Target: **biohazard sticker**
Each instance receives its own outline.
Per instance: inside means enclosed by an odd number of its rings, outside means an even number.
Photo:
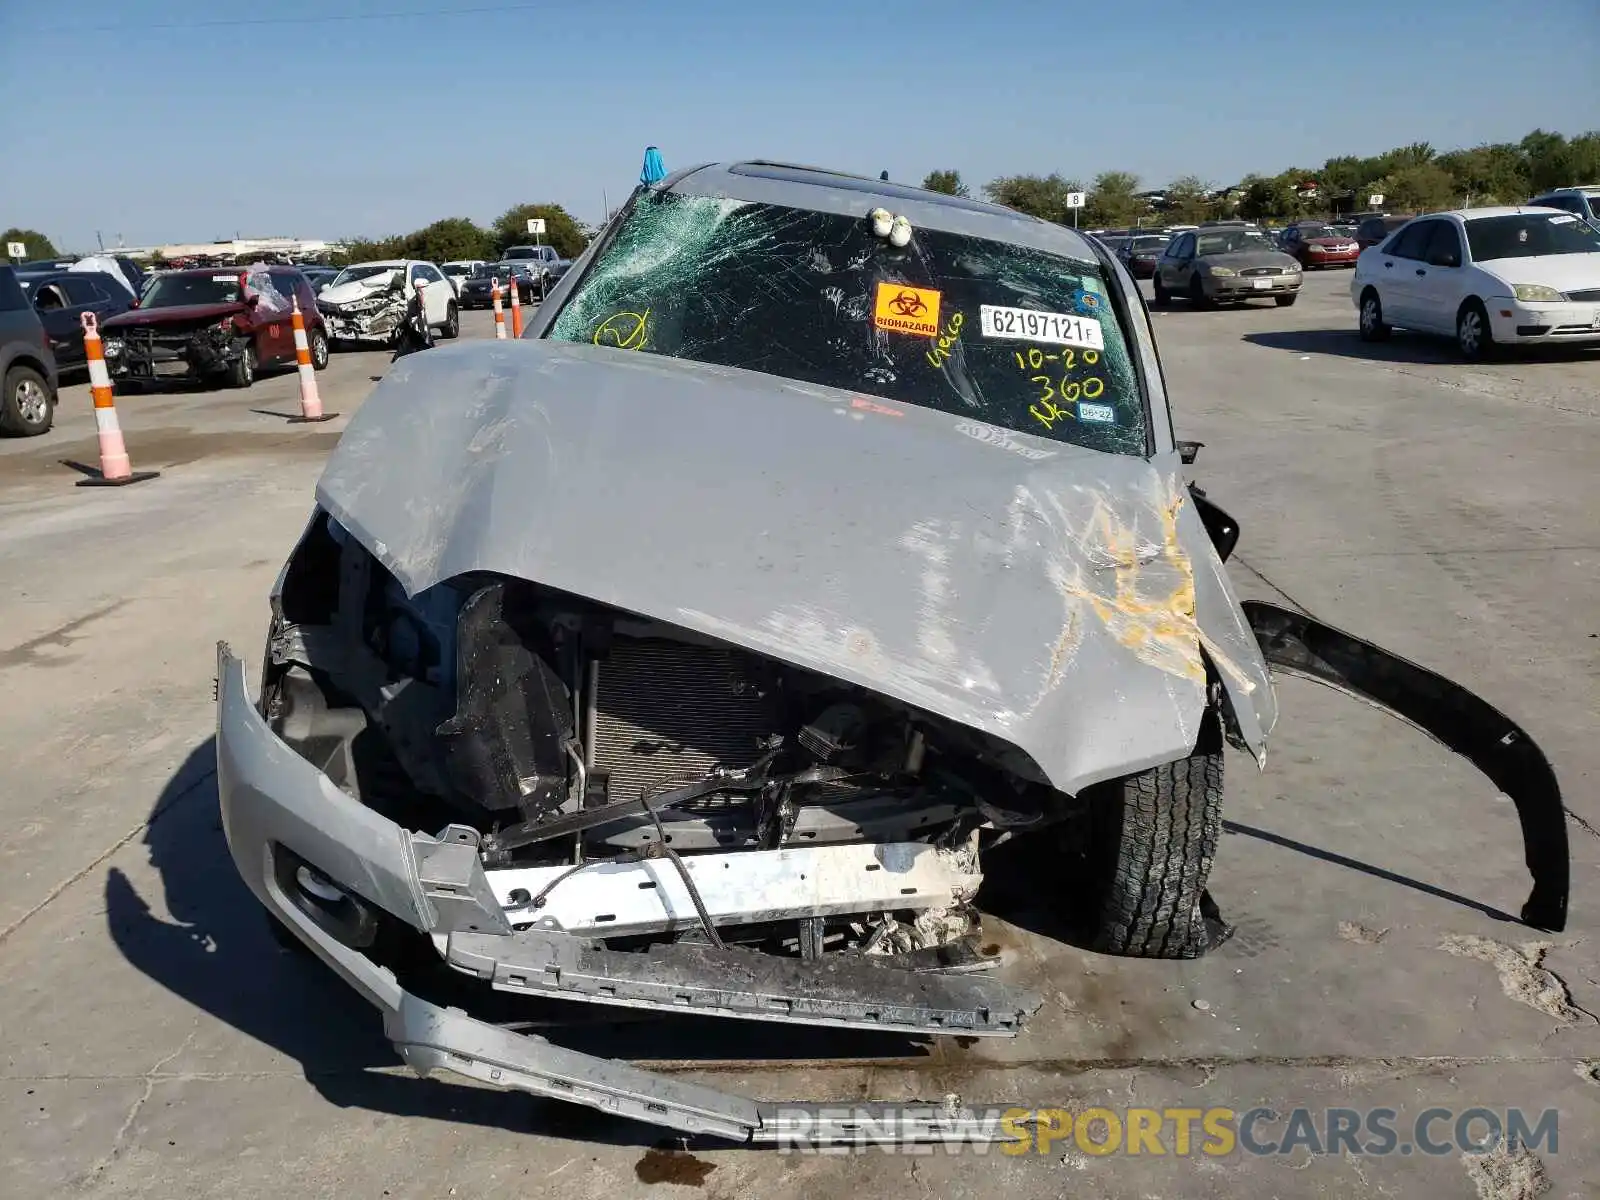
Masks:
[[[879,282],[875,293],[874,324],[876,328],[930,338],[937,336],[939,329],[941,294],[938,290],[918,288],[891,282]]]

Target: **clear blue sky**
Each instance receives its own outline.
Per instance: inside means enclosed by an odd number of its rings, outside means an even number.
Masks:
[[[660,145],[668,167],[732,156],[774,157],[917,181],[931,168],[956,167],[975,186],[999,174],[1057,171],[1084,178],[1109,167],[1134,170],[1152,187],[1189,172],[1215,182],[1424,139],[1440,149],[1519,137],[1536,125],[1570,134],[1600,126],[1600,0],[1364,0],[1236,2],[1195,20],[1196,4],[1154,0],[1091,4],[1038,0],[604,0],[591,4],[424,0],[73,0],[72,4],[0,0],[0,223],[41,229],[66,248],[91,248],[96,230],[134,245],[246,234],[324,237],[402,232],[450,214],[488,221],[515,202],[553,200],[592,222],[634,184],[645,144]]]

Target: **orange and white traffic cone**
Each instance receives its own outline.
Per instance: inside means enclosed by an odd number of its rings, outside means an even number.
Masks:
[[[514,274],[510,282],[511,316],[511,336],[518,339],[522,337],[523,329],[520,302],[520,288]]]
[[[102,341],[98,329],[96,313],[86,311],[81,316],[87,362],[99,443],[100,476],[78,480],[78,486],[123,486],[158,477],[159,471],[132,471],[114,405],[112,384],[105,364]]]
[[[495,335],[498,340],[505,340],[507,336],[499,280],[495,278],[492,282],[491,292],[495,326]]]
[[[317,423],[333,419],[338,413],[324,414],[313,364],[303,315],[295,296],[292,309],[292,325],[298,372],[301,408],[300,415],[288,418],[290,423]]]

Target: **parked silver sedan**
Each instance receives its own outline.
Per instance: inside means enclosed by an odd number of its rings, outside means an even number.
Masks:
[[[1303,277],[1301,265],[1292,256],[1275,248],[1263,234],[1252,228],[1203,228],[1177,235],[1156,265],[1154,276],[1154,304],[1165,308],[1174,296],[1183,297],[1199,307],[1220,302],[1272,298],[1280,308],[1295,304]]]

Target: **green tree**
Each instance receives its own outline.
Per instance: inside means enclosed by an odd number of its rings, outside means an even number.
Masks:
[[[531,218],[543,218],[546,223],[545,233],[540,240],[555,247],[563,257],[576,258],[588,243],[583,230],[572,216],[560,204],[541,204],[522,204],[509,209],[495,221],[492,232],[498,253],[509,246],[528,243],[533,239],[527,232],[527,220]]]
[[[0,240],[6,243],[20,242],[26,245],[27,258],[32,260],[58,257],[60,253],[50,239],[43,234],[31,229],[9,228]]]
[[[1393,210],[1424,212],[1451,208],[1463,201],[1464,196],[1458,193],[1456,183],[1447,170],[1433,162],[1425,162],[1398,170],[1376,184],[1375,190],[1385,194],[1385,206]]]
[[[1140,182],[1138,176],[1129,172],[1112,170],[1102,173],[1096,177],[1087,197],[1083,219],[1090,227],[1128,227],[1147,210],[1146,202],[1136,195]]]
[[[959,172],[955,170],[935,170],[929,172],[921,184],[924,189],[952,196],[967,197],[970,193],[969,188],[962,180]]]
[[[1335,193],[1358,192],[1372,177],[1372,164],[1367,160],[1352,156],[1341,156],[1328,160],[1319,174],[1320,183]]]
[[[440,263],[455,260],[492,258],[497,252],[494,234],[463,217],[441,219],[407,236],[405,257]]]
[[[1591,131],[1571,139],[1540,160],[1537,168],[1530,162],[1530,175],[1538,177],[1537,189],[1542,190],[1549,187],[1580,185],[1600,181],[1600,131]]]
[[[1454,182],[1453,194],[1460,194],[1476,205],[1518,202],[1530,193],[1526,156],[1517,145],[1502,143],[1453,151],[1440,155],[1435,162],[1448,173]]]
[[[1390,151],[1382,157],[1389,171],[1406,170],[1430,163],[1437,157],[1433,148],[1428,142],[1416,142]]]
[[[1560,134],[1537,129],[1524,136],[1519,145],[1527,165],[1529,185],[1532,190],[1538,191],[1572,182],[1588,182],[1585,180],[1566,180],[1564,159],[1567,146],[1565,137]]]
[[[1172,224],[1193,224],[1211,217],[1213,205],[1211,197],[1207,194],[1211,189],[1198,177],[1191,175],[1181,177],[1170,184],[1165,193],[1165,213]]]
[[[985,193],[994,202],[1038,218],[1063,224],[1072,224],[1072,213],[1066,202],[1069,193],[1085,190],[1080,182],[1064,178],[1057,172],[1048,176],[1022,175],[1001,177],[984,186]]]

